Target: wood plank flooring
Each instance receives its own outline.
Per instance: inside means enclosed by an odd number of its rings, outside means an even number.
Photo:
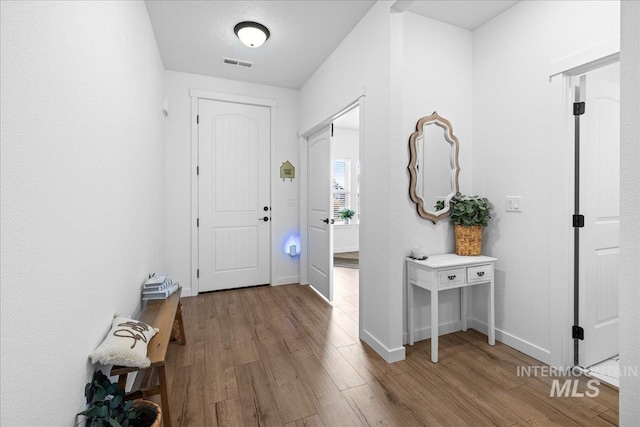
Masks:
[[[430,363],[430,341],[426,340],[407,347],[407,360],[389,365],[358,338],[358,287],[348,285],[358,270],[336,269],[335,305],[328,304],[307,286],[291,285],[216,292],[183,299],[187,345],[170,344],[168,354],[168,382],[173,426],[288,426],[349,426],[372,425],[405,426],[441,426],[616,425],[618,421],[618,391],[603,384],[598,397],[549,397],[552,378],[516,376],[517,366],[539,366],[539,362],[499,342],[493,347],[489,346],[484,335],[472,330],[440,337],[440,363]],[[586,378],[581,377],[579,391],[587,391]]]
[[[359,268],[359,252],[350,252],[334,253],[334,266],[341,268]]]

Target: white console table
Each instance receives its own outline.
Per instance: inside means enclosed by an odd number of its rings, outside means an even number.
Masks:
[[[439,333],[438,310],[438,291],[460,288],[461,292],[460,298],[462,331],[467,331],[467,287],[483,284],[489,284],[488,311],[488,341],[489,345],[495,345],[494,275],[494,262],[498,259],[486,256],[460,256],[453,254],[430,255],[426,260],[417,260],[406,257],[407,307],[408,317],[407,321],[408,335],[408,345],[414,345],[414,286],[430,291],[431,297],[431,358],[434,363],[438,362],[438,339]]]

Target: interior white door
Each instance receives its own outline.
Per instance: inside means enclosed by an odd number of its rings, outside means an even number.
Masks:
[[[585,224],[580,233],[580,286],[579,309],[580,325],[584,330],[584,340],[579,341],[579,364],[586,368],[618,354],[618,291],[620,184],[620,85],[586,75],[585,113],[580,120],[581,153],[580,209],[585,218]],[[581,81],[581,90],[585,90],[585,77]]]
[[[202,292],[270,283],[270,109],[265,107],[208,100],[199,100],[198,146],[199,176],[199,291]]]
[[[332,255],[333,239],[333,218],[331,206],[331,184],[330,125],[309,137],[308,142],[308,227],[307,233],[308,239],[308,277],[310,285],[328,300],[333,301],[333,259]]]

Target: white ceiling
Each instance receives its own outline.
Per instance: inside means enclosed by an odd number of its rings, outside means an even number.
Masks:
[[[299,89],[356,25],[374,4],[376,0],[303,0],[221,1],[145,0],[146,4],[165,69],[295,89]],[[447,1],[425,0],[412,1],[395,1],[394,10],[405,10],[464,28],[473,30],[518,2],[505,0]],[[254,49],[244,46],[235,36],[233,29],[236,23],[249,20],[258,22],[268,27],[271,33],[270,39],[261,47]],[[252,69],[223,64],[222,56],[255,63]]]
[[[290,88],[299,89],[356,25],[374,4],[376,0],[300,1],[187,1],[145,0],[147,8],[165,68],[172,70]],[[255,49],[244,46],[234,34],[233,29],[236,24],[243,21],[255,21],[264,25],[270,30],[271,36],[263,46]],[[221,63],[223,56],[256,63],[252,69],[246,69]]]
[[[517,3],[519,1],[507,0],[440,0],[420,0],[411,2],[406,1],[398,2],[403,4],[402,9],[427,17],[472,31],[484,24]]]

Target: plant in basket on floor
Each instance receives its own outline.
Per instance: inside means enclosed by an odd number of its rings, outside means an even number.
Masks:
[[[450,219],[455,226],[456,255],[475,256],[481,255],[481,248],[483,227],[488,225],[492,206],[488,199],[477,196],[468,196],[457,193],[452,198],[450,202],[451,206]]]
[[[145,400],[125,400],[125,392],[118,388],[118,384],[110,381],[108,377],[98,370],[94,374],[91,382],[85,386],[85,395],[88,409],[78,414],[86,417],[86,427],[156,427],[160,426],[161,412],[159,406],[153,402]]]

